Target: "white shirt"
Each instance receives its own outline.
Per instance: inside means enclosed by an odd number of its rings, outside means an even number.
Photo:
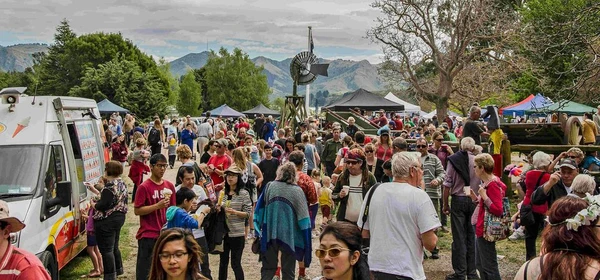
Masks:
[[[194,185],[192,189],[196,195],[198,197],[197,198],[196,202],[199,203],[204,200],[209,198],[203,188],[198,185]],[[192,229],[192,233],[193,233],[195,239],[205,236],[205,233],[203,228],[198,228],[200,229]],[[175,188],[176,192],[180,189],[182,185],[180,185]]]
[[[363,174],[355,176],[351,175],[349,177],[349,186],[350,186],[346,208],[345,219],[354,222],[358,221],[359,214],[361,210],[363,201],[362,187],[361,183],[362,175]]]
[[[375,271],[408,277],[418,280],[426,279],[422,264],[423,258],[423,246],[420,235],[435,228],[441,227],[436,211],[430,198],[424,191],[408,184],[391,182],[381,184],[375,192],[370,203],[369,215],[363,229],[370,231],[370,248],[368,262],[371,271]],[[358,220],[358,226],[363,227],[362,218],[366,204],[365,198]],[[369,195],[369,191],[365,197]]]

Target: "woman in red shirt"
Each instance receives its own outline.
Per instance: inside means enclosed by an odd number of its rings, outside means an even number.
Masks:
[[[531,204],[531,198],[533,193],[538,186],[542,185],[548,181],[550,177],[550,173],[547,172],[548,167],[552,162],[551,156],[538,150],[533,156],[532,160],[533,170],[528,171],[525,175],[525,196],[521,207]],[[526,261],[536,257],[536,240],[539,234],[539,231],[544,228],[544,223],[545,215],[548,210],[548,205],[545,203],[541,205],[532,205],[532,211],[535,219],[535,223],[531,225],[526,225],[525,228],[527,232],[525,240],[526,248]]]
[[[491,155],[484,153],[475,156],[474,161],[475,172],[478,178],[482,179],[482,184],[479,189],[479,209],[477,213],[477,218],[475,232],[477,239],[477,252],[476,261],[479,265],[481,277],[483,279],[496,280],[500,280],[495,242],[490,242],[483,238],[484,226],[484,218],[486,209],[492,214],[499,217],[503,215],[503,205],[502,200],[506,191],[506,186],[501,180],[492,173],[494,168],[494,161]]]

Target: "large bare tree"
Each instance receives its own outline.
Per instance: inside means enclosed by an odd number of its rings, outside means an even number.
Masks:
[[[475,60],[489,59],[494,56],[498,57],[497,49],[498,43],[504,40],[510,32],[507,32],[515,21],[515,13],[512,7],[513,3],[490,0],[378,0],[371,5],[383,13],[376,20],[376,26],[368,31],[367,36],[383,46],[385,57],[381,70],[384,76],[410,83],[411,90],[417,97],[436,104],[438,119],[446,116],[450,99],[454,91],[455,80],[460,73]]]

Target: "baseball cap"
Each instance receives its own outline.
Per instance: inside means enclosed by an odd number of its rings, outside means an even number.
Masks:
[[[577,164],[574,160],[570,159],[563,159],[560,163],[558,168],[567,167],[571,169],[577,169]]]
[[[25,224],[23,223],[18,219],[10,216],[9,211],[8,203],[2,200],[0,200],[0,221],[5,222],[11,225],[10,230],[10,232],[17,232],[21,230],[25,227]]]
[[[230,143],[225,139],[221,138],[222,139],[219,139],[215,142],[219,145],[224,147],[228,147],[226,146]]]

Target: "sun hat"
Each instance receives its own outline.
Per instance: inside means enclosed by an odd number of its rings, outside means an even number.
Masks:
[[[242,173],[242,170],[239,168],[234,164],[232,165],[226,170],[225,171],[224,173],[227,174],[227,173],[240,174]]]
[[[8,223],[11,227],[10,228],[10,232],[12,233],[17,232],[21,230],[25,227],[25,224],[20,221],[19,219],[10,216],[9,211],[8,203],[2,200],[0,200],[0,221]]]

